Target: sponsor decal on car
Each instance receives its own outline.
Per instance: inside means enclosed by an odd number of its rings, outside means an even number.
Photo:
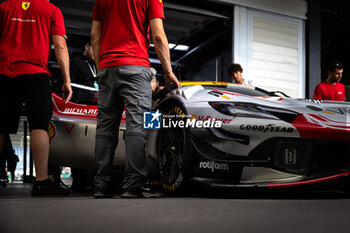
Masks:
[[[244,124],[239,127],[240,130],[253,131],[257,131],[265,133],[268,132],[286,133],[293,133],[294,129],[295,128],[291,127],[277,126],[273,124],[263,125],[248,125]]]
[[[66,132],[68,135],[71,134],[71,133],[75,126],[75,124],[72,124],[70,127],[69,124],[65,123],[64,124],[64,125]]]
[[[76,108],[65,108],[64,112],[63,113],[84,115],[97,115],[98,110],[96,109],[92,109]]]
[[[200,162],[199,164],[199,168],[206,169],[212,170],[211,171],[211,172],[215,172],[216,170],[223,171],[229,171],[229,165],[226,163],[218,163],[214,161],[207,161],[203,162]]]
[[[283,159],[284,165],[296,165],[297,163],[297,149],[295,148],[285,148],[283,152]]]
[[[225,118],[215,118],[211,116],[198,116],[198,117],[195,115],[193,115],[192,118],[194,117],[196,119],[200,121],[204,121],[213,120],[220,121],[224,124],[228,124],[232,122],[233,119]]]

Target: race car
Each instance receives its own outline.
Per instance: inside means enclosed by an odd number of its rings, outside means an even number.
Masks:
[[[319,101],[291,98],[258,88],[229,83],[207,82],[182,82],[182,88],[164,92],[155,102],[155,109],[147,114],[151,117],[145,117],[144,127],[148,130],[148,138],[146,150],[151,175],[158,176],[165,191],[180,191],[188,182],[193,181],[213,187],[242,188],[254,187],[271,188],[301,186],[343,179],[347,181],[347,177],[350,173],[350,102]],[[50,128],[50,163],[60,165],[91,169],[95,167],[94,156],[94,139],[97,109],[96,105],[86,105],[70,103],[64,105],[60,97],[53,94],[54,113]],[[125,148],[123,137],[125,130],[125,117],[123,117],[119,134],[119,142],[114,162],[114,166],[123,166]],[[343,189],[348,190],[349,184],[345,181]]]

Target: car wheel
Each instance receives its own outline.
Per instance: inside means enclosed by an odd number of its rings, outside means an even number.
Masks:
[[[182,190],[193,172],[192,164],[192,152],[191,133],[189,128],[173,127],[165,128],[163,127],[160,131],[158,135],[157,142],[157,151],[159,163],[160,175],[160,179],[163,189],[168,192],[172,192]],[[174,115],[178,114],[178,111],[185,112],[183,107],[176,106],[167,111],[163,111],[170,115]],[[186,120],[186,116],[182,118],[175,118],[171,120],[175,122],[177,121]]]

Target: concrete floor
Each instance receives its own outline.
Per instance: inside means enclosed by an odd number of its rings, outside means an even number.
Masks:
[[[112,199],[95,199],[88,195],[71,194],[67,197],[33,198],[29,195],[31,184],[9,184],[7,188],[0,190],[0,233],[66,233],[70,232],[79,233],[100,233],[109,232],[132,233],[137,232],[152,233],[219,232],[235,232],[239,233],[260,232],[271,232],[286,233],[290,232],[321,233],[325,232],[348,233],[350,225],[350,198],[340,191],[288,193],[246,192],[228,193],[224,191],[218,193],[212,192],[204,192],[194,196],[139,199],[122,199],[118,196]]]

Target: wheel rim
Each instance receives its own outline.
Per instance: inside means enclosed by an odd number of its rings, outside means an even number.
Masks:
[[[180,128],[170,128],[168,129],[162,129],[160,133],[159,148],[160,172],[164,183],[171,184],[175,183],[177,179],[182,172],[183,161],[184,143],[184,139],[185,135],[184,133],[184,129]]]

